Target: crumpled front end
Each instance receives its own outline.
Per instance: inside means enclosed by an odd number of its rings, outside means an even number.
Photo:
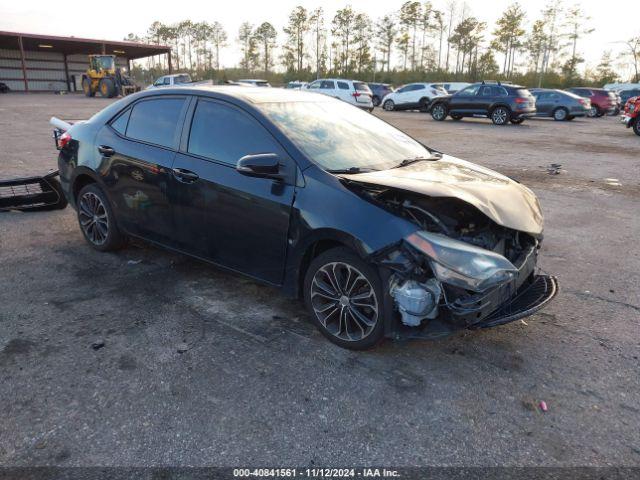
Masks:
[[[393,300],[399,326],[392,332],[396,336],[423,337],[439,337],[460,329],[494,326],[528,316],[542,308],[558,293],[558,281],[553,277],[541,274],[537,270],[537,259],[543,235],[528,233],[499,225],[478,209],[458,199],[425,197],[391,189],[368,191],[379,202],[417,224],[420,228],[397,243],[375,253],[372,260],[390,272],[388,290]]]

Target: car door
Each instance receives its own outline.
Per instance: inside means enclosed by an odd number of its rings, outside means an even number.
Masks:
[[[476,85],[472,85],[464,89],[459,91],[452,96],[449,103],[449,111],[455,113],[461,113],[466,114],[473,113],[475,106],[475,102],[477,94],[481,86],[480,84]]]
[[[409,101],[414,84],[410,84],[402,87],[395,92],[394,99],[394,103],[399,106],[405,107]]]
[[[340,98],[336,91],[336,86],[334,81],[332,80],[322,80],[320,84],[319,91],[319,92],[336,98]]]
[[[336,83],[337,87],[336,94],[338,98],[349,103],[354,103],[354,98],[352,93],[351,88],[348,82],[338,80]]]
[[[268,130],[251,115],[232,104],[212,99],[199,98],[192,106],[187,117],[190,130],[183,133],[180,150],[173,165],[174,169],[188,174],[190,178],[184,179],[173,192],[174,215],[179,249],[232,269],[275,284],[281,284],[286,253],[289,222],[294,195],[297,166]],[[281,170],[285,172],[285,180],[249,177],[236,170],[237,161],[243,156],[260,153],[275,153],[280,157]]]
[[[143,98],[121,113],[98,132],[96,142],[101,161],[99,171],[121,227],[128,233],[167,245],[173,245],[173,223],[169,195],[173,181],[172,165],[179,142],[181,130],[189,99],[185,96],[162,95]]]

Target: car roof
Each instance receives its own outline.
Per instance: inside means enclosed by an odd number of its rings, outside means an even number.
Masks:
[[[269,103],[292,102],[325,102],[335,100],[330,97],[317,93],[287,89],[267,89],[259,87],[230,85],[190,85],[188,86],[174,87],[152,90],[147,90],[143,91],[139,98],[143,96],[174,94],[178,95],[187,93],[192,95],[213,94],[217,97],[222,98],[231,98],[236,99],[254,104]]]

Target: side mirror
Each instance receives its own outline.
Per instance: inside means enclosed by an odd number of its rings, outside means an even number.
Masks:
[[[278,179],[282,179],[283,175],[280,170],[279,156],[274,153],[262,153],[260,154],[253,154],[244,156],[239,159],[236,166],[238,172],[248,176]]]

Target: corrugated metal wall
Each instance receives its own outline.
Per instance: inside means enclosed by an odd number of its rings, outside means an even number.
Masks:
[[[64,58],[62,53],[36,51],[25,51],[28,85],[30,91],[67,91],[67,86],[64,69]],[[12,91],[24,91],[24,85],[22,67],[19,50],[12,50],[0,49],[0,81],[8,85]],[[73,90],[73,75],[78,77],[77,84],[79,88],[81,75],[85,72],[88,66],[88,55],[79,54],[67,56],[68,70]],[[116,65],[126,70],[127,60],[117,56]]]

